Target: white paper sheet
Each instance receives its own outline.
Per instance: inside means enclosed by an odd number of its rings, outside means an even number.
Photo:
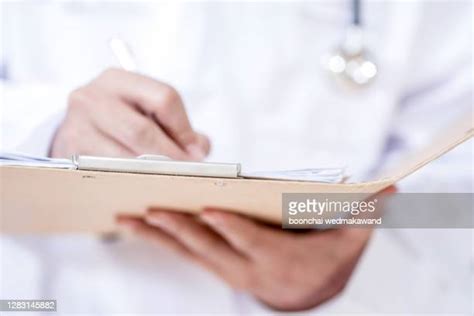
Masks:
[[[242,173],[241,176],[246,178],[267,179],[289,180],[296,181],[308,181],[330,183],[340,183],[344,181],[345,177],[345,172],[344,168],[312,168],[308,169],[291,170],[273,171],[264,171],[250,172]]]
[[[41,167],[49,168],[72,169],[76,169],[75,164],[69,159],[62,159],[43,157],[28,155],[22,153],[0,152],[0,166],[18,166]]]
[[[260,179],[289,180],[292,181],[307,181],[329,183],[340,183],[344,181],[345,177],[345,169],[337,167],[335,168],[313,168],[294,170],[265,171],[249,172],[241,173],[240,176],[245,178]],[[0,166],[19,166],[38,167],[49,168],[72,169],[76,169],[77,168],[71,159],[60,159],[35,156],[20,153],[0,152]]]

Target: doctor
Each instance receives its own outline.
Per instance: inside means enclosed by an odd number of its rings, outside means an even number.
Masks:
[[[470,3],[431,3],[363,2],[365,45],[378,65],[376,78],[370,84],[355,88],[340,85],[328,71],[326,62],[343,42],[347,25],[352,22],[351,0],[327,3],[182,3],[176,4],[130,3],[87,3],[7,4],[7,36],[5,54],[9,80],[17,85],[6,86],[7,100],[14,102],[16,86],[45,82],[38,98],[27,107],[31,114],[22,117],[36,127],[20,141],[23,150],[47,153],[54,157],[67,157],[74,153],[111,156],[135,156],[145,153],[155,153],[186,160],[241,161],[247,169],[282,169],[345,164],[355,177],[365,177],[402,151],[416,147],[430,136],[439,124],[470,106],[472,54],[471,47],[464,42],[471,19]],[[154,208],[143,218],[119,216],[118,224],[151,243],[125,239],[109,244],[80,237],[50,239],[32,243],[53,257],[38,259],[42,267],[56,266],[45,290],[71,311],[105,312],[118,311],[246,312],[267,307],[286,310],[311,309],[339,293],[347,284],[372,234],[371,230],[351,229],[297,234],[266,226],[244,217],[212,209],[205,210],[198,218]],[[138,74],[112,67],[106,44],[118,32],[134,49],[142,73]],[[50,119],[38,123],[39,112],[55,112],[65,105],[57,125]],[[194,266],[204,267],[240,293],[236,295]],[[26,49],[25,34],[35,39],[35,58],[29,58],[32,52]],[[55,107],[51,100],[62,91],[69,97]],[[88,305],[77,305],[66,296],[82,297]],[[21,122],[18,107],[7,122]],[[426,125],[412,119],[421,116],[427,119]],[[206,298],[201,287],[205,284],[211,296]],[[440,15],[444,16],[444,25],[437,23]],[[38,249],[26,241],[27,249]],[[441,38],[444,49],[438,49]],[[159,301],[150,306],[150,299]]]
[[[370,235],[371,229],[343,229],[326,232],[316,232],[300,234],[269,227],[244,217],[220,210],[209,209],[198,216],[177,213],[164,209],[151,209],[144,218],[123,215],[118,218],[118,223],[144,239],[169,247],[185,257],[215,273],[233,288],[250,292],[263,302],[274,308],[286,310],[301,310],[316,306],[339,292],[345,285]],[[108,69],[92,82],[70,94],[68,111],[52,143],[51,151],[52,157],[69,157],[75,153],[111,156],[137,156],[144,153],[164,154],[174,159],[202,160],[209,152],[209,138],[192,129],[180,96],[176,90],[168,85],[147,77],[116,69]],[[392,187],[385,192],[393,192]]]

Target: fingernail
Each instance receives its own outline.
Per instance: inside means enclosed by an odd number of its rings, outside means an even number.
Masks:
[[[161,218],[156,215],[151,215],[153,216],[148,215],[145,217],[145,221],[149,224],[156,226],[158,226],[162,225],[162,223]]]
[[[136,226],[134,222],[124,221],[118,221],[117,224],[121,227],[128,230],[133,230]]]
[[[206,155],[203,149],[199,146],[195,144],[190,144],[186,146],[186,149],[187,153],[191,155],[193,159],[198,160],[202,160],[204,159]]]
[[[216,225],[216,224],[220,223],[220,221],[219,216],[215,216],[214,214],[203,212],[201,215],[202,220],[207,223],[212,225]]]
[[[172,229],[174,223],[165,216],[161,215],[154,215],[152,216],[146,216],[146,218],[145,219],[148,224],[156,226],[167,229]]]

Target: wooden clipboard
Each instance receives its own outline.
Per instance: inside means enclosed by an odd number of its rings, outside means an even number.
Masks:
[[[0,167],[0,233],[77,233],[84,232],[93,233],[110,232],[116,229],[115,214],[122,212],[133,214],[143,214],[147,208],[157,206],[185,210],[191,212],[200,212],[205,206],[217,207],[247,215],[265,221],[278,224],[281,220],[282,193],[362,193],[367,196],[374,194],[391,185],[442,155],[474,135],[473,118],[470,113],[441,133],[430,145],[407,158],[397,167],[385,173],[372,182],[333,184],[274,180],[213,178],[138,174],[5,166]]]

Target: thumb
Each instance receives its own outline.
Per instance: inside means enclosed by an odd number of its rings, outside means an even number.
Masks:
[[[202,160],[209,154],[210,150],[210,143],[209,139],[206,135],[199,133],[194,133],[193,138],[192,136],[191,141],[188,141],[184,148],[185,150],[190,156],[192,160],[200,161]]]

